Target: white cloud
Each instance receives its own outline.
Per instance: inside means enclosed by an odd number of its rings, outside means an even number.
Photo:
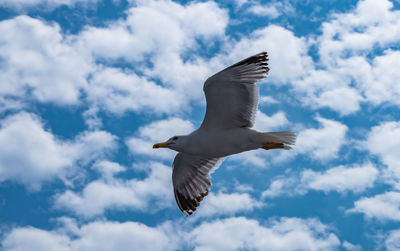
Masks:
[[[354,208],[348,210],[347,212],[352,213],[362,213],[368,218],[375,218],[383,221],[387,220],[400,221],[400,192],[386,192],[382,194],[379,194],[373,197],[364,197],[354,203]]]
[[[186,107],[185,99],[177,92],[171,89],[165,88],[150,81],[142,77],[138,77],[134,72],[126,72],[117,68],[104,68],[94,73],[87,90],[87,100],[96,106],[116,114],[121,114],[127,111],[142,112],[144,111],[149,112],[149,110],[158,113],[174,113],[184,109],[181,107]]]
[[[348,115],[360,110],[360,102],[363,101],[363,98],[357,89],[350,86],[351,78],[342,73],[337,69],[328,69],[324,70],[320,69],[312,69],[304,76],[292,82],[293,87],[303,104],[314,109],[325,107],[327,107],[337,112],[341,115]]]
[[[400,84],[398,80],[400,77],[400,73],[398,70],[400,67],[400,51],[392,50],[386,50],[382,56],[375,57],[371,66],[372,69],[370,74],[367,75],[369,78],[364,79],[367,81],[360,81],[359,85],[363,90],[368,100],[375,105],[379,105],[383,103],[387,103],[396,105],[400,107]],[[400,20],[400,13],[398,19]],[[399,35],[399,42],[400,40],[400,33]]]
[[[76,105],[89,100],[89,105],[118,114],[128,111],[140,112],[146,109],[161,113],[174,113],[188,110],[189,104],[193,99],[197,101],[203,100],[202,83],[212,72],[210,66],[199,57],[193,56],[183,60],[181,55],[197,48],[199,39],[205,42],[217,39],[223,39],[228,20],[227,10],[220,9],[215,2],[196,3],[182,5],[169,1],[147,1],[138,3],[127,11],[127,17],[110,23],[104,28],[88,26],[81,32],[75,35],[63,34],[57,23],[46,23],[38,19],[22,16],[0,22],[0,32],[5,35],[0,38],[0,59],[2,63],[0,67],[3,83],[0,87],[0,102],[5,104],[1,110],[21,108],[19,100],[35,99],[40,102],[62,105]],[[131,70],[116,69],[107,66],[122,59],[135,64],[135,68]],[[99,59],[105,66],[97,63]]]
[[[47,231],[36,228],[30,227],[26,227],[22,228],[13,229],[6,237],[2,242],[2,249],[9,251],[13,251],[24,250],[28,251],[31,250],[54,250],[67,251],[69,250],[68,246],[70,241],[68,237],[58,234],[54,232]]]
[[[1,22],[0,30],[3,35],[1,39],[0,58],[6,59],[0,70],[6,84],[0,87],[0,95],[22,97],[27,95],[41,102],[51,102],[62,105],[79,103],[81,97],[89,96],[92,103],[114,113],[122,113],[126,111],[141,111],[148,109],[163,113],[170,113],[186,109],[191,101],[200,101],[204,99],[201,87],[204,80],[222,67],[259,51],[267,50],[270,56],[271,71],[269,80],[277,84],[290,84],[302,103],[315,109],[326,107],[345,115],[357,112],[362,102],[370,102],[375,105],[387,102],[399,105],[398,70],[399,52],[388,50],[383,55],[367,60],[364,52],[371,52],[376,45],[382,48],[400,40],[400,32],[395,32],[400,22],[400,11],[392,10],[393,4],[386,0],[365,0],[358,3],[355,9],[347,13],[335,14],[322,25],[322,35],[314,38],[297,37],[290,31],[274,24],[257,30],[236,42],[224,34],[229,20],[228,13],[214,2],[199,2],[183,5],[169,1],[136,1],[135,6],[129,9],[125,18],[111,22],[103,28],[88,26],[78,35],[62,35],[58,25],[23,16]],[[197,50],[199,40],[212,47],[211,40],[223,41],[224,52],[208,61],[192,52]],[[121,59],[135,64],[134,72],[98,67],[93,63],[100,58],[106,65]],[[315,45],[321,58],[320,62],[313,62],[308,52],[311,45]],[[281,3],[275,2],[267,6],[270,10],[287,11]],[[14,109],[21,104],[7,100],[5,109]],[[79,0],[59,0],[52,3],[72,5]],[[51,3],[48,1],[19,1],[14,3]],[[93,75],[96,79],[88,86],[87,77]],[[370,8],[379,10],[379,16],[369,13]],[[156,105],[148,101],[156,97],[161,104]],[[148,79],[162,80],[160,85]],[[30,39],[29,44],[25,38],[28,31]],[[239,6],[248,1],[238,1]],[[144,94],[142,99],[137,93]],[[251,2],[253,7],[258,5]]]
[[[274,114],[273,115],[269,116],[261,111],[258,110],[256,116],[254,127],[254,129],[262,132],[266,132],[270,131],[278,129],[276,128],[281,128],[290,124],[286,117],[285,113],[283,111],[279,111]]]
[[[384,122],[379,125],[372,128],[368,135],[367,140],[363,143],[370,152],[371,153],[379,156],[383,163],[387,165],[387,169],[385,175],[384,174],[385,181],[396,186],[399,190],[400,186],[399,182],[400,178],[400,171],[398,167],[398,163],[400,162],[400,157],[398,151],[400,148],[400,122],[391,121],[389,122]]]
[[[350,251],[362,251],[362,247],[359,245],[355,245],[349,242],[345,241],[344,241],[342,245],[345,250]]]
[[[313,68],[312,59],[307,54],[308,49],[305,39],[296,37],[292,32],[282,27],[274,25],[270,25],[264,28],[256,30],[249,35],[232,44],[232,49],[229,50],[229,57],[226,59],[232,62],[247,57],[252,54],[258,53],[261,51],[267,51],[269,56],[269,66],[270,70],[268,78],[274,83],[288,83],[303,76]]]
[[[50,132],[44,129],[41,121],[33,114],[23,112],[7,117],[1,121],[0,134],[0,181],[9,180],[15,181],[35,190],[40,189],[41,183],[56,178],[64,178],[75,173],[76,167],[79,163],[86,164],[93,160],[104,155],[111,150],[115,148],[115,136],[103,131],[84,132],[79,135],[72,141],[63,141],[58,139]]]
[[[74,160],[85,165],[94,160],[102,158],[117,147],[117,137],[105,131],[84,131],[75,137],[75,139],[71,142],[66,142],[66,148],[65,150],[70,157]]]
[[[257,166],[263,168],[268,168],[270,163],[267,161],[270,156],[271,158],[271,153],[265,151],[265,150],[258,149],[256,150],[248,151],[229,156],[228,161],[232,160],[236,162],[239,161],[240,164],[246,166],[246,167],[250,165],[253,166]]]
[[[260,167],[264,168],[268,167],[269,162],[268,164],[267,159],[272,155],[270,154],[264,150],[255,150],[251,151],[248,151],[229,156],[226,161],[234,160],[232,161],[240,161],[241,164],[247,166],[247,165],[251,165]]]
[[[262,193],[262,197],[275,197],[283,195],[295,196],[296,195],[304,195],[310,190],[327,192],[334,191],[341,193],[351,191],[355,193],[360,193],[373,186],[379,172],[370,162],[361,166],[339,166],[328,169],[323,172],[318,172],[308,169],[303,170],[298,176],[279,177],[272,181],[268,189]]]
[[[158,227],[149,227],[143,224],[135,222],[118,223],[116,222],[94,222],[80,228],[80,238],[74,241],[71,246],[72,251],[73,250],[129,250],[133,248],[140,250],[173,250],[177,248],[175,243],[173,242],[174,238],[169,236],[163,231],[162,226]]]
[[[168,149],[160,149],[154,150],[152,147],[154,143],[163,142],[172,137],[176,135],[185,135],[191,133],[194,129],[193,124],[189,121],[174,117],[167,119],[163,120],[155,121],[147,125],[140,127],[136,133],[137,136],[130,137],[126,139],[126,144],[131,152],[134,154],[138,154],[147,155],[155,158],[168,159],[172,159],[176,153]]]
[[[143,224],[136,222],[128,222],[122,223],[107,221],[95,221],[79,227],[75,225],[68,226],[74,228],[74,236],[70,236],[62,232],[65,230],[69,231],[73,229],[56,229],[59,231],[47,231],[31,227],[22,227],[13,229],[5,238],[2,242],[2,249],[5,251],[15,251],[19,250],[30,251],[44,250],[77,251],[81,251],[102,250],[106,251],[119,250],[130,250],[133,248],[139,250],[175,250],[177,247],[173,237],[169,236],[165,231],[162,226],[156,227],[149,227]]]
[[[113,178],[114,180],[114,175],[118,174],[118,173],[126,171],[126,168],[118,163],[105,160],[98,162],[96,162],[92,167],[92,169],[95,170],[100,173],[102,178],[108,181],[111,181]]]
[[[356,54],[362,51],[368,50],[372,50],[374,45],[384,46],[400,39],[400,33],[397,28],[400,24],[400,11],[396,10],[391,10],[394,4],[387,0],[366,0],[358,2],[356,8],[352,11],[347,13],[334,15],[334,18],[328,22],[323,23],[322,28],[323,34],[319,37],[320,45],[319,53],[325,65],[334,64],[336,59],[344,53]]]
[[[303,188],[301,183],[299,179],[295,177],[278,177],[272,181],[268,189],[266,190],[262,193],[262,197],[267,197],[272,198],[277,197],[283,195],[287,195],[291,196],[298,195],[303,195],[308,191],[304,188]]]
[[[399,106],[400,94],[398,84],[399,52],[395,50],[386,50],[382,56],[375,52],[375,48],[384,49],[400,41],[400,32],[395,28],[400,26],[400,11],[392,9],[393,3],[386,0],[366,0],[358,2],[356,8],[346,13],[333,13],[330,19],[321,25],[322,34],[317,36],[310,36],[306,39],[297,37],[292,35],[292,40],[291,46],[287,46],[286,42],[282,42],[283,37],[275,37],[277,44],[276,48],[284,48],[289,50],[287,59],[280,54],[278,60],[284,64],[279,66],[277,71],[282,71],[276,79],[274,69],[273,60],[277,60],[274,56],[274,47],[271,52],[271,80],[290,84],[303,105],[316,109],[326,107],[337,112],[341,115],[348,115],[359,111],[362,103],[368,102],[373,105],[379,105],[385,102]],[[312,62],[307,53],[312,46],[316,48],[319,55],[319,60]],[[372,58],[365,56],[372,54]],[[253,38],[253,43],[258,40]],[[300,62],[304,64],[300,67]]]
[[[351,85],[352,81],[357,78],[363,77],[356,62],[349,62],[345,61],[337,55],[338,62],[341,62],[341,66],[336,65],[332,66],[318,62],[314,62],[308,54],[310,46],[314,44],[312,38],[297,37],[290,31],[279,26],[274,25],[270,25],[256,31],[236,42],[232,43],[229,55],[225,60],[234,61],[237,59],[245,57],[245,53],[249,54],[249,47],[251,53],[255,53],[264,50],[268,51],[270,70],[268,80],[276,84],[287,84],[291,85],[292,89],[296,94],[296,98],[300,100],[304,106],[308,106],[314,109],[318,109],[323,107],[327,107],[343,115],[348,115],[360,110],[360,103],[364,101],[364,97],[356,87]],[[351,71],[346,66],[346,62],[354,66]],[[323,42],[318,41],[317,46]],[[362,68],[364,74],[365,68],[366,67]]]
[[[354,166],[352,167],[340,166],[326,170],[325,172],[317,172],[310,170],[304,170],[301,175],[301,182],[305,185],[310,189],[324,191],[326,192],[331,191],[336,191],[342,193],[348,190],[358,193],[362,192],[368,188],[371,188],[374,184],[379,172],[370,162],[362,166]],[[357,176],[357,179],[353,178]]]
[[[293,86],[303,97],[301,98],[305,104],[314,108],[327,107],[338,112],[342,115],[346,115],[359,111],[361,102],[369,102],[374,105],[379,105],[383,103],[388,103],[399,105],[398,77],[399,77],[398,69],[399,55],[398,51],[385,50],[384,55],[380,56],[373,51],[377,48],[384,49],[394,43],[400,41],[400,32],[395,28],[400,26],[400,11],[392,9],[393,3],[386,0],[365,0],[358,2],[356,8],[346,13],[334,14],[330,20],[322,24],[322,34],[309,42],[317,47],[320,58],[319,62],[315,62],[314,69],[310,70],[306,75],[293,82]],[[372,54],[372,60],[364,55]]]
[[[341,147],[343,145],[346,143],[346,138],[345,136],[348,129],[347,126],[337,121],[325,119],[321,117],[317,117],[316,120],[320,123],[322,127],[317,129],[311,128],[300,131],[297,138],[296,145],[295,149],[297,153],[303,154],[307,154],[310,158],[319,160],[324,161],[330,160],[336,158]]]
[[[190,121],[181,119],[181,118],[172,117],[164,120],[155,121],[145,126],[139,127],[138,132],[139,136],[150,139],[150,140],[157,141],[163,140],[165,141],[169,138],[176,135],[184,135],[189,133],[194,130],[194,126]]]
[[[242,249],[279,251],[280,250],[336,250],[340,244],[338,237],[334,234],[329,232],[327,227],[317,220],[313,219],[304,220],[295,218],[282,218],[279,220],[270,222],[266,227],[255,220],[248,219],[243,217],[237,218],[229,218],[212,222],[205,222],[191,232],[190,237],[192,245],[196,247],[194,250],[238,250]]]
[[[385,246],[388,251],[398,251],[400,248],[400,231],[399,229],[395,229],[397,230],[390,231],[385,241]]]
[[[223,39],[229,18],[226,10],[219,8],[215,2],[198,2],[182,5],[169,1],[137,1],[135,7],[128,9],[126,19],[120,19],[103,28],[87,27],[77,38],[79,48],[90,51],[95,57],[110,60],[123,59],[129,62],[137,62],[135,70],[143,73],[148,77],[160,79],[165,86],[172,87],[182,94],[181,99],[194,99],[198,100],[203,99],[202,84],[212,72],[207,64],[193,52],[187,60],[183,60],[181,55],[198,47],[197,40],[201,40],[211,47],[216,40]]]
[[[84,187],[81,192],[75,192],[68,190],[61,194],[55,195],[55,208],[71,210],[74,214],[88,218],[101,215],[107,210],[119,209],[120,210],[149,210],[150,212],[171,205],[173,201],[171,179],[171,168],[159,163],[152,163],[145,165],[149,175],[144,179],[133,179],[127,180],[114,177],[113,175],[126,170],[117,163],[107,162],[101,162],[93,167],[102,173],[103,177],[100,179],[92,181]]]
[[[260,16],[266,16],[272,19],[274,19],[280,16],[282,11],[278,10],[282,7],[282,3],[276,2],[278,3],[274,3],[266,5],[257,4],[253,5],[247,9],[247,11],[255,15]]]
[[[89,59],[85,58],[72,48],[60,32],[60,28],[56,23],[49,24],[37,19],[26,16],[19,16],[12,19],[5,20],[0,22],[0,33],[3,34],[0,38],[0,59],[2,63],[0,67],[0,74],[2,77],[2,83],[0,87],[0,95],[17,97],[18,98],[33,98],[41,102],[49,102],[62,105],[78,104],[82,89],[87,85],[86,78],[92,67]]]
[[[235,0],[233,1],[237,7],[238,8],[242,7],[243,5],[249,2],[249,0]]]
[[[176,250],[184,247],[193,250],[233,250],[244,249],[277,251],[282,250],[288,251],[293,250],[336,250],[340,244],[338,237],[325,225],[316,219],[282,218],[270,221],[265,225],[261,225],[258,221],[241,217],[205,222],[191,229],[187,229],[187,224],[165,222],[153,228],[137,222],[126,222],[122,223],[109,221],[96,221],[78,226],[73,220],[67,218],[61,219],[65,225],[51,231],[47,231],[32,227],[18,227],[11,230],[2,241],[2,247],[4,251],[58,250],[81,251],[102,250],[106,251],[117,250],[131,250],[132,248],[140,250]]]
[[[71,7],[78,3],[81,3],[89,5],[90,4],[96,4],[98,0],[3,0],[0,2],[0,6],[17,9],[18,10],[22,10],[35,7],[42,7],[44,6],[50,8],[50,9],[55,8],[59,6],[66,5]]]
[[[271,96],[261,96],[260,95],[259,100],[260,105],[269,104],[276,104],[280,102]]]
[[[0,114],[1,114],[7,111],[14,111],[22,109],[24,106],[24,104],[20,101],[12,98],[2,97],[0,94]]]
[[[259,202],[248,193],[229,193],[219,192],[215,194],[211,193],[205,198],[197,212],[196,216],[202,217],[222,215],[232,215],[239,212],[248,212],[263,206],[263,202]]]
[[[15,180],[29,186],[39,187],[40,183],[45,180],[49,180],[62,173],[64,168],[72,165],[72,160],[64,153],[62,144],[54,138],[52,134],[44,130],[40,121],[33,115],[26,113],[21,113],[8,117],[2,121],[0,133],[0,180]]]
[[[347,115],[355,112],[360,109],[360,104],[359,104],[362,99],[361,95],[360,95],[356,89],[347,87],[340,87],[342,88],[337,88],[329,90],[324,91],[319,96],[315,98],[314,102],[315,101],[319,107],[328,107],[334,110],[339,112],[343,115]]]

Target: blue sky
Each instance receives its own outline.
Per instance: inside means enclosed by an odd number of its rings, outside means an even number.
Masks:
[[[227,1],[57,0],[1,0],[0,6],[0,246],[2,250],[355,250],[400,250],[400,112],[400,2],[395,0],[325,1],[268,1],[246,0]],[[252,151],[229,157],[212,175],[212,190],[192,217],[183,217],[174,200],[171,181],[171,166],[175,153],[167,149],[153,150],[151,144],[197,129],[203,118],[206,105],[201,85],[208,76],[244,58],[262,51],[268,51],[270,60],[270,73],[267,79],[259,84],[261,97],[255,127],[259,131],[295,130],[298,135],[296,147],[289,151]]]

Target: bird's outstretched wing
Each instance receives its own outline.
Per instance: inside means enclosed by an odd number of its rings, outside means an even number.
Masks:
[[[211,169],[215,166],[220,158],[206,158],[185,153],[178,153],[174,159],[172,176],[175,198],[180,210],[186,215],[191,215],[196,209],[200,205],[200,201],[208,194],[211,183],[209,173]]]
[[[266,52],[262,52],[241,61],[219,72],[206,80],[203,89],[205,93],[207,105],[206,114],[200,129],[213,130],[217,130],[241,127],[252,127],[254,122],[255,116],[257,110],[259,90],[255,83],[265,78],[269,70],[268,65],[268,57]]]

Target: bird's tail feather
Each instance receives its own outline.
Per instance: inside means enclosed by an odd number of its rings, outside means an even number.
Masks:
[[[290,130],[290,131],[271,132],[261,133],[260,132],[262,146],[260,147],[266,150],[273,149],[284,149],[288,150],[292,148],[292,147],[295,143],[296,139],[296,134],[295,132]]]

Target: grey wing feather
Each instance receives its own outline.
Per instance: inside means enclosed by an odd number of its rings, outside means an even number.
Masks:
[[[241,127],[253,127],[255,116],[257,110],[259,90],[255,83],[265,78],[269,70],[268,65],[268,57],[266,51],[258,54],[243,60],[223,70],[209,78],[205,83],[203,89],[205,93],[207,104],[206,114],[203,122],[200,128],[210,130],[227,129]]]
[[[186,215],[191,215],[196,209],[200,205],[200,201],[208,194],[211,184],[209,172],[218,162],[219,158],[206,158],[184,153],[178,153],[174,159],[172,176],[175,198],[180,210]]]

